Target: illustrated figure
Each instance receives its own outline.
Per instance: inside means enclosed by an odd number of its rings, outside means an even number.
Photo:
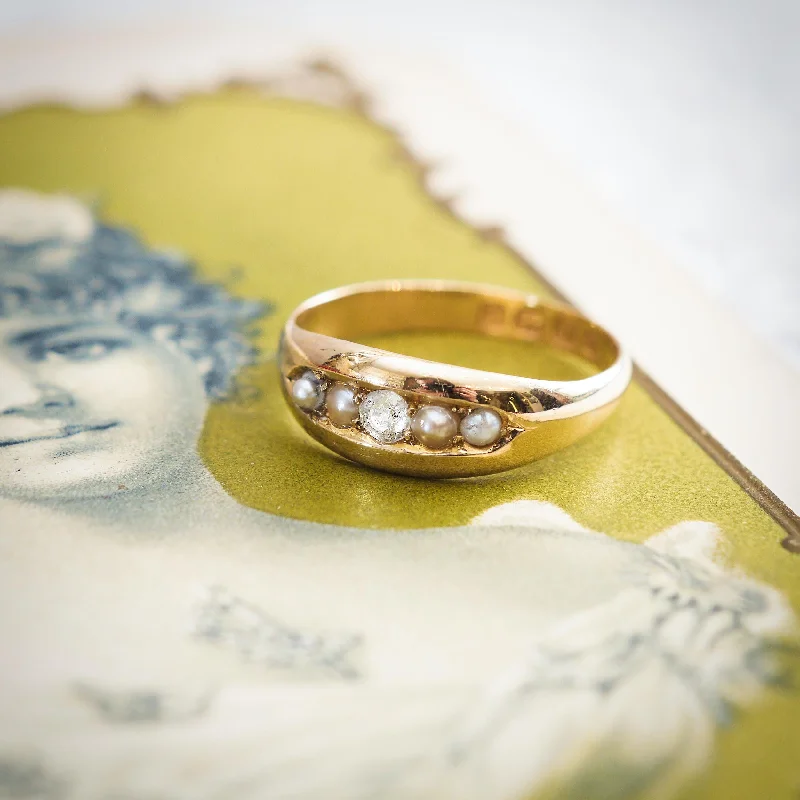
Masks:
[[[781,594],[719,565],[714,554],[721,533],[709,523],[685,522],[637,546],[585,529],[556,507],[530,499],[491,509],[468,526],[382,533],[289,519],[243,507],[223,490],[196,452],[208,405],[231,391],[238,371],[258,358],[247,333],[268,308],[199,278],[191,261],[151,248],[132,232],[102,222],[76,199],[11,189],[0,192],[0,631],[0,794],[100,800],[112,797],[247,798],[519,798],[540,787],[560,786],[567,797],[631,797],[646,788],[669,796],[708,763],[716,728],[731,721],[731,710],[779,679],[771,643],[793,623]]]

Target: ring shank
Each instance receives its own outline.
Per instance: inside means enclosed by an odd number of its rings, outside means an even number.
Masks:
[[[610,334],[571,309],[504,288],[443,281],[396,281],[355,285],[322,293],[301,304],[286,322],[278,351],[283,391],[296,418],[311,436],[343,456],[389,472],[431,477],[462,477],[504,471],[560,450],[589,433],[609,416],[631,380],[632,363]],[[386,445],[377,443],[358,423],[341,430],[321,412],[304,410],[291,399],[297,384],[310,373],[326,393],[334,384],[345,384],[359,403],[377,390],[386,390],[414,414],[426,405],[442,406],[462,421],[477,409],[489,408],[502,418],[500,437],[483,449],[456,436],[446,450],[428,449],[414,437]],[[599,368],[596,374],[576,380],[547,380],[473,369],[392,352],[362,343],[382,334],[431,331],[475,333],[494,338],[543,343],[581,357]]]
[[[418,396],[486,405],[514,414],[522,426],[537,425],[553,419],[579,416],[618,400],[630,380],[632,365],[611,335],[573,310],[508,289],[491,286],[440,281],[397,281],[354,285],[316,295],[297,308],[285,325],[281,348],[282,369],[287,375],[297,368],[310,367],[366,387],[411,392]],[[544,343],[576,355],[600,368],[596,374],[576,380],[550,380],[479,370],[393,353],[358,342],[369,336],[410,331],[438,331],[475,332],[492,337]]]
[[[571,309],[517,293],[505,292],[494,287],[481,287],[481,291],[452,288],[415,288],[402,284],[402,289],[382,287],[335,296],[299,311],[293,320],[297,327],[316,334],[352,341],[375,335],[416,331],[451,331],[483,334],[489,337],[541,343],[578,356],[605,371],[620,358],[620,348],[614,339],[603,329]]]

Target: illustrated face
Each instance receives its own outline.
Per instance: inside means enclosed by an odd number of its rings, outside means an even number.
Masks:
[[[169,342],[163,343],[120,324],[79,317],[25,316],[0,320],[0,495],[32,499],[97,497],[128,489],[137,489],[167,481],[193,459],[207,404],[202,380],[192,359]]]

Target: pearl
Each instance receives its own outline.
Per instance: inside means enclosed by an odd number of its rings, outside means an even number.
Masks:
[[[364,430],[374,439],[385,444],[396,443],[404,438],[409,428],[410,422],[407,403],[401,395],[389,390],[378,390],[372,392],[364,399],[359,408],[360,420]]]
[[[498,413],[488,408],[481,408],[472,411],[463,419],[460,425],[460,431],[466,442],[477,447],[484,447],[492,444],[499,438],[502,426],[502,420]]]
[[[334,425],[345,428],[353,426],[359,417],[359,411],[354,389],[343,384],[336,384],[328,390],[326,397],[326,408],[328,417]]]
[[[306,411],[312,411],[320,407],[324,399],[324,391],[321,383],[311,371],[307,371],[293,381],[291,389],[292,397],[297,406]]]
[[[450,445],[458,430],[458,419],[449,409],[440,406],[430,405],[419,408],[412,419],[411,430],[415,438],[422,444],[431,449],[441,449]]]

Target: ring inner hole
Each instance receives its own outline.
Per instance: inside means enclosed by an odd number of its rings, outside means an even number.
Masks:
[[[570,310],[523,302],[506,297],[450,291],[404,291],[371,292],[345,296],[303,312],[296,321],[299,326],[311,331],[411,356],[478,369],[543,379],[570,380],[583,378],[611,365],[618,355],[615,343],[602,329]]]

